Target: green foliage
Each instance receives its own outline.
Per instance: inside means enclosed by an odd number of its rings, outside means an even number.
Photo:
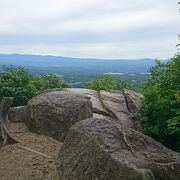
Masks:
[[[44,91],[44,90],[54,88],[61,88],[68,87],[68,85],[58,77],[54,75],[48,75],[40,77],[36,77],[31,75],[28,71],[22,68],[6,67],[4,67],[2,71],[0,73],[0,99],[1,101],[2,97],[7,97],[11,96],[15,98],[14,101],[14,106],[23,105],[27,104],[28,100]]]
[[[85,87],[89,89],[93,89],[98,91],[103,90],[109,91],[111,90],[115,90],[130,89],[134,90],[137,89],[134,84],[133,85],[130,81],[122,80],[113,80],[112,76],[108,74],[105,75],[101,78],[96,78],[90,81]]]
[[[180,43],[175,46],[179,48],[179,46],[180,48]],[[180,35],[178,35],[178,38],[180,42]],[[180,50],[180,49],[177,49],[179,50]]]
[[[145,98],[143,104],[143,109],[144,117],[142,121],[144,125],[145,132],[153,137],[158,140],[165,145],[175,150],[180,151],[180,54],[177,54],[165,64],[166,63],[161,63],[157,60],[155,66],[151,68],[150,73],[150,79],[146,83],[144,87],[144,94]]]
[[[103,90],[111,90],[115,88],[115,83],[110,75],[104,75],[103,78],[96,78],[88,83],[86,86],[86,88],[93,89],[98,91]]]

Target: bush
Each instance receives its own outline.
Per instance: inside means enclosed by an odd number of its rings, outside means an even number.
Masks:
[[[146,83],[144,87],[144,94],[145,98],[143,104],[143,115],[142,124],[143,122],[145,132],[168,147],[178,151],[180,151],[180,55],[178,54],[171,59],[166,63],[161,63],[157,60],[155,66],[151,68],[150,73],[150,79]]]
[[[32,75],[26,70],[22,68],[6,67],[4,67],[2,71],[0,73],[0,101],[3,97],[7,97],[11,96],[14,97],[14,106],[26,105],[28,100],[44,91],[44,90],[54,88],[63,88],[68,87],[68,85],[58,77],[54,75],[48,75],[40,77],[36,77]]]
[[[108,74],[105,75],[101,78],[97,78],[93,80],[90,81],[85,87],[89,89],[93,89],[98,91],[103,90],[109,91],[112,90],[121,90],[126,89],[137,90],[137,86],[134,85],[134,84],[129,81],[123,80],[113,80],[112,76]]]

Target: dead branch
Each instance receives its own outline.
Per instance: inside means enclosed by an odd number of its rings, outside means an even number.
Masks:
[[[24,150],[37,154],[50,159],[54,159],[52,157],[40,152],[34,150],[27,147],[21,146],[22,145],[18,145],[16,146]]]
[[[3,145],[12,144],[17,143],[17,142],[10,134],[8,128],[9,130],[10,121],[9,123],[8,117],[8,113],[11,106],[13,102],[14,97],[3,97],[3,98],[0,104],[0,139],[2,139],[3,143]]]

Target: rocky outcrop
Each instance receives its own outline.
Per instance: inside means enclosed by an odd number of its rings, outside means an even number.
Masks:
[[[117,120],[117,122],[128,127],[133,128],[134,128],[134,123],[131,118],[129,110],[128,110],[126,102],[125,97],[121,91],[114,92],[100,91],[100,97],[103,104],[110,113],[112,117]]]
[[[21,106],[17,107],[14,107],[10,108],[10,110],[8,114],[8,119],[12,122],[24,122],[26,121],[27,111],[27,107],[25,106]]]
[[[66,89],[62,89],[65,91],[80,95],[87,97],[89,97],[93,107],[93,117],[108,119],[110,119],[128,127],[135,129],[141,132],[143,132],[143,128],[142,128],[140,120],[141,118],[141,111],[140,113],[141,107],[141,102],[143,98],[144,97],[140,94],[130,90],[116,91],[109,91],[111,92],[106,91],[102,91],[98,92],[94,90],[85,89],[77,88],[68,88]]]
[[[71,129],[66,139],[64,144],[59,152],[57,162],[57,167],[61,180],[163,180],[179,180],[180,174],[180,155],[166,148],[149,137],[139,132],[120,124],[110,120],[93,118],[95,119],[88,119],[75,124]]]
[[[124,90],[123,93],[125,97],[127,107],[131,115],[132,120],[133,118],[135,129],[141,132],[143,132],[143,129],[141,123],[141,107],[142,101],[144,97],[142,94],[134,92],[135,91],[128,90]]]
[[[130,90],[118,91],[112,91],[108,92],[106,91],[102,91],[98,92],[94,90],[85,89],[77,88],[68,88],[63,90],[66,91],[76,94],[82,95],[86,97],[89,97],[93,107],[93,117],[108,119],[110,119],[128,127],[142,131],[141,125],[140,122],[140,111],[141,105],[140,107],[142,95]]]
[[[70,92],[74,94],[79,95],[86,97],[89,97],[91,102],[92,102],[93,112],[94,114],[98,114],[106,116],[109,116],[109,113],[103,105],[101,101],[101,99],[99,94],[100,93],[94,90],[87,89],[77,88],[66,88],[68,89],[64,89],[64,91]]]
[[[69,88],[65,89],[52,89],[45,92],[41,95],[34,98],[28,103],[28,115],[27,112],[26,106],[12,108],[9,114],[10,120],[16,122],[25,121],[26,117],[28,117],[26,121],[28,125],[29,129],[35,132],[42,133],[42,131],[47,132],[44,134],[51,134],[51,136],[56,137],[59,131],[62,137],[57,139],[62,139],[66,136],[67,132],[63,133],[63,131],[68,129],[72,125],[80,120],[74,116],[76,120],[70,125],[65,125],[61,126],[57,132],[53,131],[48,133],[53,128],[48,128],[45,126],[51,126],[54,128],[52,124],[46,123],[41,123],[49,120],[42,120],[45,119],[49,119],[53,118],[58,119],[59,118],[63,121],[67,122],[67,120],[63,120],[63,118],[67,118],[61,115],[59,117],[60,110],[58,109],[61,105],[67,108],[64,112],[67,111],[68,113],[69,105],[64,104],[64,101],[61,102],[61,98],[56,100],[55,101],[57,93],[64,94],[69,94],[66,96],[69,96],[68,101],[71,101],[72,97],[77,97],[74,99],[79,99],[78,97],[86,101],[91,101],[92,105],[93,113],[93,117],[97,118],[110,119],[121,124],[126,126],[137,130],[142,132],[142,129],[140,121],[140,107],[142,95],[139,94],[132,91],[127,90],[121,91],[110,91],[112,92],[102,91],[98,92],[94,90],[85,89],[79,88]],[[71,108],[73,112],[73,110],[76,105],[76,100],[72,100]],[[46,98],[46,94],[51,94],[51,97],[52,103],[49,102],[48,98]],[[81,120],[90,116],[89,115],[85,116],[86,111],[83,110],[83,117],[79,119]],[[44,106],[41,107],[40,100]],[[54,119],[51,123],[55,123]],[[31,105],[33,109],[31,112]],[[79,111],[82,111],[80,108]]]
[[[124,90],[123,93],[127,101],[127,106],[130,112],[132,113],[136,113],[141,111],[141,104],[144,97],[142,94],[134,92],[135,91],[129,90]]]
[[[27,109],[27,117],[26,122],[29,130],[33,132],[45,135],[50,136],[60,141],[63,141],[67,134],[69,130],[69,128],[77,122],[89,118],[93,116],[92,104],[88,99],[84,97],[79,95],[75,95],[69,92],[59,91],[54,91],[50,92],[47,92],[35,97],[28,102]]]

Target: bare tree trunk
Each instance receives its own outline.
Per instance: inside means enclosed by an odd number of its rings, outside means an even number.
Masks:
[[[3,98],[0,105],[0,139],[2,139],[3,143],[3,145],[12,144],[17,143],[17,142],[10,134],[8,130],[9,128],[10,123],[8,119],[8,112],[13,102],[14,97],[3,97]]]

